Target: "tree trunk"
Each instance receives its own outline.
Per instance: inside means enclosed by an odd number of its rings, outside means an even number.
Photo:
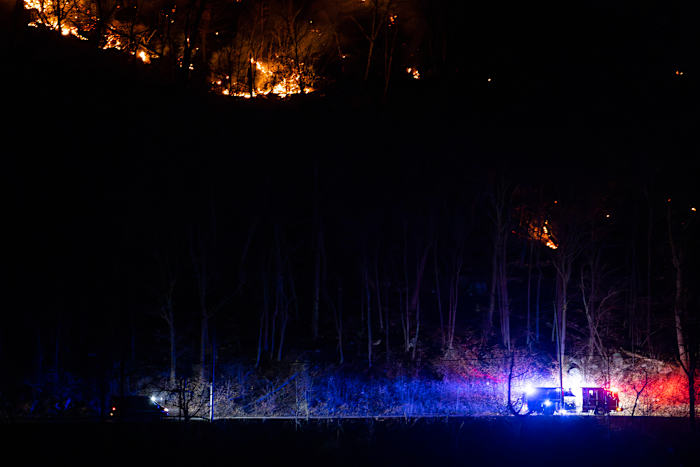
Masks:
[[[531,347],[532,342],[531,319],[531,299],[532,267],[534,244],[535,243],[531,241],[529,251],[527,273],[527,285],[526,308],[526,344],[529,350]]]
[[[169,322],[169,329],[170,351],[170,373],[169,378],[171,383],[174,383],[176,378],[176,345],[175,341],[176,337],[175,330],[174,321]]]
[[[313,299],[312,322],[312,336],[314,341],[318,340],[319,313],[320,285],[321,270],[321,251],[322,233],[320,229],[318,198],[318,168],[314,166],[314,190],[313,194],[314,212],[313,218],[314,230],[314,282]]]
[[[696,408],[695,410],[696,402],[695,377],[696,366],[694,357],[689,358],[689,366],[687,374],[688,379],[689,401],[689,411],[690,423],[691,427],[694,432],[696,431]]]
[[[208,336],[209,318],[207,313],[202,313],[201,317],[200,338],[200,343],[199,362],[200,360],[199,377],[200,381],[204,381],[205,376],[206,356],[206,351],[208,344]]]
[[[390,317],[390,306],[385,306],[385,320],[384,318],[385,325],[384,330],[385,336],[385,352],[386,356],[385,357],[387,365],[390,363],[390,348],[389,339]],[[385,286],[385,298],[389,301],[389,295],[388,286]]]
[[[385,44],[384,51],[385,55],[384,60],[385,64],[384,77],[383,99],[386,100],[388,92],[392,70],[393,59],[398,31],[398,26],[394,24],[394,32],[389,42],[389,30],[391,29],[392,25],[390,21],[386,20],[387,29],[385,33]],[[390,15],[387,10],[387,15]]]
[[[673,307],[676,339],[680,362],[686,372],[690,369],[689,354],[685,339],[684,333],[682,316],[685,310],[685,304],[683,298],[683,280],[682,253],[676,244],[673,234],[671,224],[671,209],[669,203],[667,211],[668,232],[672,263],[675,275],[675,280],[674,303]]]
[[[579,252],[578,237],[572,233],[566,240],[561,242],[560,248],[556,250],[553,265],[556,272],[554,306],[555,317],[554,328],[556,328],[557,346],[558,355],[563,359],[565,354],[566,346],[568,297],[567,293],[572,269],[572,265]]]
[[[493,316],[495,311],[496,297],[496,291],[498,276],[497,268],[498,264],[498,260],[497,256],[498,252],[498,238],[496,238],[494,242],[494,248],[492,252],[491,271],[491,279],[489,297],[489,302],[487,318],[484,328],[484,340],[487,340],[493,325]]]
[[[651,200],[648,196],[648,209],[646,254],[647,256],[646,284],[646,292],[647,296],[646,305],[646,336],[648,351],[649,355],[653,355],[653,345],[651,335],[652,335],[651,304],[652,300],[651,281],[652,253],[652,248],[653,212]]]
[[[262,275],[263,297],[263,305],[260,316],[256,362],[256,368],[260,366],[262,352],[268,352],[269,342],[268,338],[269,332],[269,289],[267,275],[265,272],[265,267],[264,265],[261,274]]]
[[[60,314],[59,312],[58,321],[56,326],[55,335],[54,358],[55,376],[57,384],[60,380],[60,354],[61,332],[61,321]]]
[[[542,276],[543,276],[541,267],[539,263],[539,251],[538,249],[537,270],[538,274],[536,294],[535,311],[535,342],[539,343],[540,339],[540,308],[541,286]]]
[[[442,308],[441,295],[439,275],[439,270],[437,250],[437,243],[433,251],[434,253],[433,263],[434,261],[435,286],[437,302],[437,310],[438,310],[442,349],[445,350],[446,342],[446,338]]]
[[[509,351],[511,346],[510,337],[510,317],[509,300],[507,282],[507,235],[504,233],[502,240],[501,251],[499,261],[499,279],[498,283],[499,291],[499,306],[501,326],[501,330],[502,342],[505,348]]]
[[[406,223],[404,223],[404,238],[403,261],[404,296],[402,314],[402,325],[404,341],[404,352],[408,352],[410,348],[410,332],[411,328],[410,321],[410,315],[409,311],[410,307],[409,291],[410,289],[408,273],[408,234],[407,232],[408,228]]]
[[[415,333],[413,341],[412,355],[412,359],[415,360],[416,356],[416,352],[418,344],[419,335],[420,327],[420,299],[417,300],[416,307],[416,320]]]
[[[372,366],[372,331],[371,308],[371,299],[367,269],[366,264],[363,271],[364,283],[364,289],[366,302],[367,330],[368,359],[368,367],[371,368]]]
[[[381,289],[378,269],[379,257],[379,253],[378,250],[375,256],[374,270],[375,274],[375,285],[377,304],[377,315],[379,318],[379,329],[384,331],[384,322],[382,310]]]
[[[339,363],[342,364],[344,363],[343,340],[343,327],[342,304],[342,287],[338,287],[338,299],[337,314],[338,312],[337,328],[338,346],[340,359]]]
[[[368,80],[371,62],[372,57],[374,48],[374,42],[372,39],[369,43],[369,47],[368,51],[367,60],[364,73],[363,80],[364,81],[366,82]]]
[[[319,330],[319,312],[320,290],[320,280],[321,258],[321,250],[320,245],[322,232],[318,232],[316,242],[314,258],[314,282],[313,299],[312,322],[312,336],[314,341],[318,340]]]
[[[462,263],[460,257],[453,272],[453,276],[450,282],[450,291],[448,309],[449,316],[448,317],[448,331],[447,348],[452,350],[455,335],[456,319],[459,297],[459,279],[461,272]]]
[[[281,361],[284,342],[285,339],[288,320],[288,310],[286,305],[285,305],[282,316],[282,323],[280,331],[280,340],[277,351],[277,362]]]
[[[62,34],[62,22],[64,18],[64,16],[62,8],[62,3],[61,5],[62,0],[54,0],[56,20],[57,22],[57,31]]]

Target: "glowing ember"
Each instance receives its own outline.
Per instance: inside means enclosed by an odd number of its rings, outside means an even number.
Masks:
[[[537,238],[542,242],[548,247],[552,249],[557,249],[558,245],[554,241],[551,231],[547,226],[547,220],[542,227],[542,234]]]
[[[420,73],[418,69],[416,68],[410,67],[406,69],[407,73],[411,75],[413,79],[419,80],[420,78]]]

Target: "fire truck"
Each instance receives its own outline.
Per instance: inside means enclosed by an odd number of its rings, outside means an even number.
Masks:
[[[594,412],[597,415],[603,415],[613,411],[620,411],[622,410],[619,404],[619,396],[616,390],[598,387],[582,387],[582,413]]]
[[[525,399],[529,412],[534,413],[539,413],[547,415],[552,415],[556,413],[567,412],[575,413],[576,409],[575,396],[569,389],[564,389],[557,387],[536,387],[528,389]]]
[[[577,400],[578,394],[574,394],[571,389],[567,389],[556,387],[537,387],[528,389],[525,395],[525,402],[530,413],[538,413],[546,415],[573,413],[577,413]],[[582,387],[580,396],[582,413],[592,412],[598,415],[603,415],[613,411],[621,411],[619,404],[619,397],[616,390],[599,387]]]

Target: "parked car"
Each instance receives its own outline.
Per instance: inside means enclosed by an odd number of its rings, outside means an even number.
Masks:
[[[113,399],[109,414],[110,420],[131,421],[144,421],[148,422],[159,421],[168,415],[168,409],[157,403],[154,399],[147,396],[127,396],[122,399],[118,398]]]

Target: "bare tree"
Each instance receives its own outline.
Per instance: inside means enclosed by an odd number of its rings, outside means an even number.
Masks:
[[[399,34],[399,25],[398,14],[391,9],[393,5],[389,4],[386,11],[387,17],[385,24],[386,30],[384,36],[384,79],[383,98],[386,99],[388,92],[392,71],[392,67],[398,34]]]
[[[343,319],[342,308],[343,290],[341,285],[338,285],[337,292],[337,305],[324,288],[324,291],[326,302],[333,314],[334,323],[336,335],[339,364],[344,364],[343,337]]]
[[[261,279],[263,298],[262,308],[261,308],[260,314],[258,338],[256,362],[255,366],[256,368],[260,365],[263,352],[267,352],[269,348],[270,311],[269,276],[268,268],[266,259],[263,259],[263,265],[261,269]]]
[[[190,243],[190,255],[195,274],[199,303],[200,325],[199,377],[204,380],[206,359],[206,351],[208,347],[208,340],[209,324],[210,320],[213,316],[214,311],[209,304],[211,292],[211,278],[209,268],[209,261],[211,258],[207,245],[210,243],[204,239],[201,230],[196,239],[192,236]]]
[[[667,204],[667,224],[671,261],[675,275],[673,309],[676,340],[679,364],[685,373],[688,381],[689,411],[691,425],[695,430],[695,409],[696,395],[695,382],[697,366],[699,343],[696,336],[698,325],[698,317],[692,317],[687,309],[687,293],[684,274],[685,270],[685,257],[688,250],[684,240],[688,237],[688,229],[696,223],[694,218],[687,218],[674,227],[671,201],[669,197]]]
[[[363,80],[368,81],[372,61],[376,46],[380,35],[384,28],[385,23],[389,20],[390,13],[393,1],[391,0],[369,0],[365,2],[368,8],[366,24],[364,24],[353,15],[351,16],[351,20],[355,23],[365,39],[367,40],[368,46],[367,56]]]
[[[208,6],[208,0],[188,0],[184,8],[182,45],[182,54],[180,66],[181,73],[184,78],[189,79],[191,72],[194,68],[194,62],[193,58],[194,54],[201,44],[200,26],[201,26],[204,13]]]
[[[581,267],[580,276],[580,285],[581,299],[588,329],[588,349],[587,354],[591,360],[596,353],[604,359],[608,357],[601,333],[601,329],[616,306],[615,301],[620,292],[609,285],[609,279],[601,259],[600,250],[594,245],[590,245],[588,249],[589,253],[588,258]]]
[[[635,399],[632,410],[630,416],[634,416],[636,411],[637,406],[641,395],[649,384],[649,375],[647,369],[642,369],[644,376],[643,382],[634,382],[632,387],[635,392]],[[641,388],[637,389],[637,387],[639,384]]]
[[[362,268],[362,287],[363,295],[362,300],[364,301],[366,313],[367,346],[368,354],[368,367],[372,368],[372,348],[373,344],[372,329],[371,297],[369,276],[368,273],[367,258],[365,257]]]
[[[185,422],[189,421],[194,417],[204,417],[207,406],[207,396],[208,386],[204,380],[195,380],[186,376],[182,376],[177,378],[174,384],[170,386],[169,391],[175,399],[175,406],[178,410],[178,417]]]
[[[103,47],[105,33],[111,22],[119,6],[118,0],[90,0],[90,4],[94,5],[95,15],[95,24],[93,37],[98,48]]]
[[[654,351],[652,336],[652,316],[651,312],[652,300],[652,289],[651,285],[652,269],[652,242],[654,214],[652,199],[649,193],[648,185],[644,186],[644,194],[647,201],[647,215],[646,238],[646,314],[646,333],[645,337],[649,355],[653,355]]]
[[[507,256],[507,250],[508,234],[511,223],[511,200],[514,187],[508,183],[500,176],[489,193],[490,208],[489,213],[494,227],[493,236],[492,269],[488,315],[485,330],[485,336],[489,334],[493,325],[493,316],[497,304],[499,313],[501,341],[505,348],[510,350],[511,346],[510,323],[510,306],[508,293]]]
[[[557,345],[557,354],[560,361],[565,354],[566,346],[567,314],[569,302],[568,289],[572,272],[573,263],[578,254],[578,247],[574,244],[575,239],[572,237],[562,241],[561,247],[554,251],[552,263],[556,272],[555,283],[554,317],[553,326],[553,336],[555,337]]]
[[[445,327],[442,304],[441,285],[439,271],[440,266],[438,260],[438,242],[436,241],[434,246],[433,253],[434,277],[435,289],[437,304],[436,302],[439,321],[441,340],[441,348],[445,351],[447,342],[447,335]]]
[[[524,365],[524,369],[516,369],[516,352],[512,349],[508,354],[509,360],[507,382],[507,408],[510,413],[515,416],[524,416],[529,415],[532,411],[531,409],[524,413],[523,410],[526,406],[524,398],[522,396],[514,401],[512,391],[514,382],[519,380],[531,373],[530,365]]]
[[[234,297],[240,293],[245,284],[245,276],[243,270],[251,243],[257,227],[257,218],[251,222],[247,237],[243,246],[240,261],[238,267],[238,282],[234,287],[222,289],[221,284],[215,284],[214,275],[211,269],[213,260],[215,256],[212,251],[215,247],[216,212],[212,204],[211,209],[211,225],[208,229],[200,226],[196,231],[192,231],[190,237],[190,257],[194,272],[199,304],[200,324],[200,346],[199,355],[200,379],[204,379],[207,349],[209,349],[209,323]]]
[[[420,312],[419,302],[421,286],[424,272],[431,246],[431,242],[426,240],[422,242],[417,241],[416,246],[415,265],[416,269],[415,282],[411,283],[411,279],[409,276],[409,260],[408,251],[409,247],[408,234],[408,223],[404,221],[404,241],[402,258],[403,278],[403,305],[401,318],[404,341],[404,351],[408,353],[413,349],[412,356],[415,356],[415,347],[418,341],[420,326],[419,328]]]
[[[293,65],[292,67],[298,77],[300,91],[303,95],[305,88],[305,78],[304,62],[301,56],[301,44],[303,37],[307,31],[307,22],[303,19],[301,15],[305,8],[307,2],[304,0],[284,0],[284,5],[280,9],[283,14],[284,31],[285,33],[283,42],[287,47],[283,48],[290,51]]]
[[[319,312],[321,279],[321,271],[322,259],[321,255],[323,242],[323,235],[320,223],[319,192],[318,167],[316,164],[313,174],[313,232],[312,245],[314,257],[313,305],[312,314],[312,336],[315,342],[318,338],[319,330]]]
[[[457,313],[459,301],[459,283],[463,261],[462,254],[456,254],[453,260],[449,278],[448,316],[446,349],[452,349],[454,342],[457,317]]]
[[[169,345],[169,358],[170,362],[169,377],[171,384],[175,384],[176,374],[177,357],[176,348],[176,334],[174,304],[174,294],[177,281],[177,264],[168,255],[164,254],[159,257],[161,286],[159,316],[164,320],[168,327]]]
[[[290,317],[289,309],[295,300],[294,296],[291,292],[290,279],[292,272],[289,263],[289,257],[284,249],[281,230],[278,224],[274,224],[272,262],[274,263],[273,280],[264,282],[271,285],[264,285],[264,302],[263,319],[261,319],[261,330],[265,331],[264,340],[269,342],[269,358],[281,361]],[[274,287],[272,297],[269,298],[270,286]],[[269,317],[267,309],[272,306],[272,313]]]

